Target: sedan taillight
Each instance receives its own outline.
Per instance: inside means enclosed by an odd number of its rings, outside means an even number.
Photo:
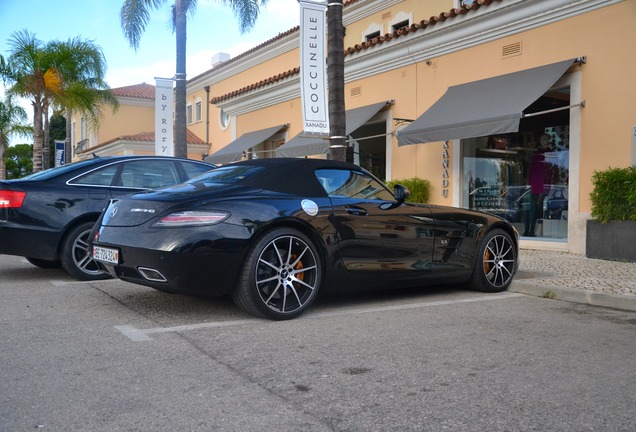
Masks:
[[[0,190],[0,208],[19,208],[22,206],[24,199],[26,195],[26,192],[4,190]]]

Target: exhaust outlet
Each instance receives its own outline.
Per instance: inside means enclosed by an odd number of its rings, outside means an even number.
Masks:
[[[138,267],[138,270],[141,275],[147,280],[153,282],[163,282],[161,283],[167,282],[167,279],[158,271],[154,269],[143,267]]]

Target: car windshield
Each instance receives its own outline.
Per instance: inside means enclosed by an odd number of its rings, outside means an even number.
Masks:
[[[214,169],[190,180],[186,183],[223,184],[235,184],[263,170],[265,168],[256,166],[244,165],[229,165]]]
[[[31,174],[22,178],[21,180],[46,180],[73,170],[94,164],[95,160],[93,159],[87,160],[71,163],[41,171]]]

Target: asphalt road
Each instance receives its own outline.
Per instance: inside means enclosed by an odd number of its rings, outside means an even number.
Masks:
[[[319,299],[309,312],[294,321],[275,322],[256,319],[239,311],[228,299],[212,300],[167,294],[115,280],[87,283],[75,282],[62,271],[37,269],[19,257],[0,256],[0,431],[401,431],[636,431],[636,314],[511,293],[485,294],[455,289],[432,288]]]

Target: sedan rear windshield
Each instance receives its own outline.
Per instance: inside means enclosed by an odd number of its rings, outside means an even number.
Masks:
[[[186,183],[223,184],[236,184],[262,171],[265,167],[245,165],[229,165],[214,169],[190,180]]]
[[[21,180],[42,180],[49,179],[54,177],[74,170],[85,166],[89,166],[95,164],[95,159],[89,159],[87,160],[71,163],[41,171],[31,174],[20,179]]]

